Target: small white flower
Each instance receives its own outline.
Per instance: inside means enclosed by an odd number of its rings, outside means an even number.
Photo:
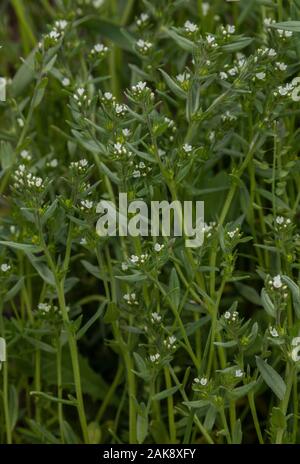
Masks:
[[[140,170],[134,170],[132,174],[132,175],[134,178],[138,178],[141,177],[141,173]]]
[[[202,5],[202,13],[204,17],[207,16],[208,12],[209,12],[210,6],[208,2],[203,2]]]
[[[31,156],[27,150],[22,150],[20,154],[21,157],[26,160],[29,161],[31,160]]]
[[[228,320],[229,319],[231,318],[231,313],[228,311],[227,310],[224,314],[224,318]]]
[[[80,241],[80,245],[84,246],[87,245],[87,241],[86,238],[81,238]]]
[[[277,289],[282,287],[283,285],[281,278],[281,276],[279,275],[275,275],[277,276],[273,277],[273,281],[272,283],[274,288],[278,288]]]
[[[52,39],[57,40],[60,38],[60,33],[58,31],[54,30],[49,33],[49,37]]]
[[[67,27],[68,23],[66,20],[59,20],[55,21],[55,27],[61,30],[63,30]]]
[[[113,97],[112,93],[108,92],[105,92],[104,94],[104,98],[109,101],[113,99]]]
[[[160,355],[161,354],[157,353],[153,355],[150,355],[150,361],[153,363],[157,362],[159,360],[160,356]]]
[[[185,143],[182,148],[183,148],[184,152],[186,153],[190,153],[193,149],[193,147],[189,144]]]
[[[131,133],[131,131],[127,128],[126,128],[122,130],[122,132],[125,137],[129,137]]]
[[[181,83],[181,84],[189,80],[190,78],[190,74],[185,72],[181,74],[178,74],[176,77],[177,81]]]
[[[154,249],[156,252],[160,252],[164,247],[163,243],[162,245],[158,243],[155,243],[154,248]]]
[[[58,165],[58,161],[56,158],[52,160],[48,163],[49,167],[54,168],[56,168]]]
[[[258,72],[260,73],[256,73],[255,76],[258,80],[264,80],[266,77],[266,73],[264,72]]]
[[[284,217],[282,216],[277,216],[276,219],[276,223],[280,225],[284,223]]]
[[[2,272],[6,273],[7,272],[11,269],[11,266],[9,264],[5,263],[3,264],[2,264],[0,268]]]
[[[188,20],[184,23],[184,27],[186,31],[190,33],[194,33],[198,31],[198,27],[197,25],[193,23]]]
[[[276,62],[276,66],[278,70],[283,71],[285,71],[287,69],[287,65],[285,63],[281,62]]]
[[[206,386],[208,382],[208,379],[206,377],[202,377],[200,380],[200,384],[203,386]]]
[[[237,369],[236,371],[235,369],[235,376],[236,378],[240,378],[243,377],[244,374],[242,370],[241,369]]]
[[[139,257],[135,255],[131,255],[130,259],[131,263],[132,263],[134,264],[139,262]]]
[[[22,118],[17,118],[17,121],[20,127],[22,128],[24,126],[24,122]]]
[[[94,8],[99,8],[103,5],[104,1],[105,0],[93,0],[93,4]]]
[[[123,272],[124,271],[128,270],[128,264],[124,262],[121,264],[121,268]]]
[[[160,323],[162,318],[159,314],[160,313],[154,312],[151,315],[151,322],[154,323]]]
[[[39,303],[38,305],[38,309],[43,313],[48,313],[51,309],[51,305],[46,303]]]
[[[278,337],[279,335],[277,330],[275,329],[277,328],[270,327],[270,328],[269,330],[272,337]]]
[[[228,77],[227,73],[223,71],[221,71],[219,75],[219,76],[222,80],[226,80]]]
[[[70,85],[70,79],[66,77],[65,76],[62,80],[62,84],[65,88],[66,87]]]
[[[89,210],[93,208],[94,205],[92,201],[88,200],[82,200],[81,203],[81,209],[85,209]]]

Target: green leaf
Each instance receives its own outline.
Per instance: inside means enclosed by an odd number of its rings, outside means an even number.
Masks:
[[[11,300],[16,296],[23,286],[24,282],[24,277],[21,277],[15,285],[5,294],[4,299],[3,301],[6,302]]]
[[[262,288],[261,293],[261,298],[262,304],[265,310],[271,317],[275,318],[276,316],[276,310],[273,303],[270,298],[265,288]]]
[[[175,268],[173,268],[171,272],[169,283],[169,292],[168,294],[171,301],[174,306],[178,309],[180,302],[180,282]]]
[[[12,145],[8,142],[2,140],[0,143],[0,161],[1,167],[3,171],[8,169],[11,168],[15,161],[15,152],[12,147]]]
[[[256,290],[254,288],[242,283],[235,282],[235,286],[241,295],[246,299],[256,305],[261,306],[262,302],[260,297]]]
[[[235,423],[233,430],[232,437],[232,444],[241,444],[243,435],[241,425],[241,421],[239,418]]]
[[[16,389],[14,385],[10,385],[9,388],[9,407],[10,427],[11,431],[13,431],[16,425],[18,419],[19,407],[19,403],[18,394]]]
[[[23,62],[12,80],[11,89],[12,96],[15,98],[21,95],[24,90],[28,90],[30,83],[34,80],[35,76],[35,68],[34,70],[35,62],[35,58],[36,50],[33,50],[27,58]]]
[[[142,402],[139,406],[138,410],[137,419],[137,440],[139,444],[143,443],[148,434],[148,411],[145,404],[143,403]]]
[[[81,339],[89,329],[97,320],[99,318],[100,318],[103,313],[105,306],[107,303],[105,300],[100,306],[93,316],[89,319],[87,323],[77,332],[76,337],[77,340]]]
[[[277,397],[281,400],[284,398],[286,390],[286,385],[284,381],[280,375],[268,364],[265,361],[258,357],[256,357],[256,363],[259,370],[265,383],[270,387]]]
[[[44,96],[46,88],[48,82],[48,78],[46,77],[44,77],[40,82],[35,90],[35,92],[32,100],[32,104],[33,108],[36,108],[41,102]]]
[[[178,391],[181,386],[182,385],[178,385],[162,391],[153,396],[152,399],[154,401],[160,401],[167,398],[171,396],[176,392]]]
[[[38,253],[42,251],[42,248],[38,246],[29,244],[24,244],[15,242],[7,241],[0,241],[0,245],[3,245],[13,249],[20,250],[26,252]]]
[[[236,41],[229,44],[224,45],[220,47],[223,51],[232,52],[236,52],[248,46],[252,43],[254,39],[249,37],[243,37]]]
[[[174,30],[166,29],[165,30],[166,34],[170,37],[183,49],[187,51],[191,52],[195,49],[195,45],[193,42],[186,38],[178,34]]]
[[[194,409],[198,409],[206,406],[210,404],[211,403],[207,400],[197,400],[193,401],[185,401],[182,403],[190,408]]]
[[[245,396],[252,390],[253,390],[257,384],[256,380],[245,385],[235,388],[232,390],[230,390],[226,389],[226,392],[229,398],[231,399],[235,399],[235,400]]]
[[[26,254],[32,265],[36,270],[42,279],[47,283],[52,286],[56,285],[54,276],[52,272],[48,267],[41,259],[36,257],[32,254],[27,252]]]
[[[291,291],[292,293],[293,304],[295,312],[299,320],[300,316],[300,290],[298,285],[289,277],[283,274],[282,279],[287,285]]]
[[[279,407],[274,407],[272,408],[271,417],[271,425],[277,430],[285,430],[286,428],[286,418],[284,414]]]
[[[279,29],[287,31],[296,32],[300,32],[300,21],[284,21],[286,22],[281,22],[273,24],[271,24],[268,26],[276,29]]]
[[[166,82],[166,83],[170,89],[177,97],[182,99],[186,99],[187,97],[186,93],[181,88],[164,70],[160,69],[159,69],[163,76]]]
[[[118,319],[119,315],[119,312],[116,303],[112,302],[109,302],[107,310],[103,318],[103,321],[108,324],[109,324],[116,321]]]

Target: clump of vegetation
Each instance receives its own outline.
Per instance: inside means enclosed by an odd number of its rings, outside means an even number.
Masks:
[[[0,103],[0,393],[0,443],[300,443],[298,382],[300,343],[299,232],[300,192],[299,135],[300,1],[171,1],[64,0],[29,2],[11,0],[0,3],[1,74],[6,80],[6,97]],[[156,201],[205,201],[204,243],[198,248],[185,247],[185,237],[98,236],[96,228],[99,200],[117,202],[119,194],[126,192],[131,200]]]

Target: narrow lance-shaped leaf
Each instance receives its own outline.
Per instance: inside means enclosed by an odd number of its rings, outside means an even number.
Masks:
[[[256,363],[259,370],[265,383],[270,387],[277,397],[281,400],[283,400],[286,390],[286,385],[284,381],[280,375],[266,362],[260,358],[256,356]]]

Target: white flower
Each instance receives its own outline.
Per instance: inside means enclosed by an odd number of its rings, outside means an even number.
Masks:
[[[109,101],[113,99],[113,97],[112,93],[108,92],[105,92],[104,94],[104,98]]]
[[[283,71],[285,71],[287,69],[287,65],[285,63],[281,62],[276,62],[276,66],[278,70]]]
[[[123,298],[124,298],[126,302],[130,305],[134,304],[137,305],[138,303],[136,299],[136,294],[134,293],[126,293],[128,294],[124,294]]]
[[[70,85],[70,79],[66,77],[65,76],[62,80],[62,84],[65,88],[66,87]]]
[[[201,377],[203,378],[194,378],[194,383],[202,385],[202,386],[206,386],[208,382],[208,379],[205,377]]]
[[[160,356],[160,355],[161,354],[157,353],[153,355],[150,355],[150,361],[153,363],[157,362],[159,360]]]
[[[24,122],[22,118],[17,118],[17,121],[20,127],[22,128],[24,126]]]
[[[105,46],[101,43],[97,43],[99,44],[95,44],[91,51],[92,56],[93,55],[98,54],[103,55],[107,53],[108,49],[109,48]]]
[[[103,5],[104,1],[105,0],[93,0],[93,4],[94,8],[99,8]]]
[[[156,252],[160,252],[164,247],[163,243],[162,245],[158,243],[155,243],[154,248],[154,249]]]
[[[159,314],[160,313],[154,312],[151,315],[151,322],[153,323],[157,322],[155,323],[160,323],[162,318]]]
[[[231,313],[228,311],[227,310],[224,314],[224,318],[226,319],[230,319],[231,317]]]
[[[208,34],[206,37],[206,42],[211,46],[214,48],[217,47],[217,43],[215,42],[215,38],[212,34]]]
[[[58,165],[58,161],[56,158],[52,160],[48,163],[49,167],[56,168]]]
[[[185,143],[182,148],[183,148],[184,152],[186,153],[190,153],[193,149],[193,147],[189,144]]]
[[[181,84],[189,80],[190,78],[190,74],[185,72],[184,73],[178,74],[176,77],[177,81],[181,83]]]
[[[131,263],[132,263],[134,264],[139,262],[139,257],[135,255],[131,255],[130,259]]]
[[[219,75],[219,76],[222,80],[226,80],[228,77],[227,73],[223,71],[221,71]]]
[[[87,241],[86,238],[81,238],[80,241],[80,245],[84,246],[87,245]]]
[[[141,173],[140,170],[134,170],[132,174],[132,175],[134,178],[138,178],[141,177]]]
[[[85,209],[89,210],[93,208],[93,204],[94,205],[92,201],[86,200],[82,200],[81,203],[81,209]]]
[[[242,370],[241,369],[237,369],[236,371],[235,369],[235,377],[238,378],[243,377],[244,374]]]
[[[271,47],[268,51],[268,56],[271,57],[275,57],[277,55],[276,51],[272,48]]]
[[[210,6],[208,2],[203,2],[202,5],[202,13],[204,17],[207,16],[208,12],[209,12]]]
[[[60,37],[61,36],[60,32],[56,31],[58,30],[54,30],[52,31],[48,34],[49,38],[54,40],[57,41]]]
[[[136,22],[138,26],[141,26],[148,21],[149,17],[150,16],[146,13],[142,13],[139,18],[138,18]]]
[[[131,133],[131,131],[127,128],[126,128],[122,130],[122,132],[125,137],[129,137]]]
[[[270,327],[270,328],[269,330],[272,337],[278,337],[279,335],[277,330],[275,329],[277,328]]]
[[[124,115],[125,114],[127,110],[127,106],[124,104],[115,104],[114,107],[116,114],[120,115],[120,114]]]
[[[282,216],[277,216],[276,219],[276,223],[280,225],[284,223],[284,217]]]
[[[142,40],[144,39],[139,39],[136,43],[136,45],[140,52],[147,53],[153,46],[154,45],[150,42]]]
[[[231,231],[228,231],[227,233],[230,238],[233,239],[238,232],[240,230],[237,228]]]
[[[20,156],[24,159],[28,161],[31,160],[31,156],[27,150],[22,150],[20,154]]]
[[[264,80],[266,76],[266,73],[264,72],[258,72],[260,73],[256,73],[255,76],[256,78],[260,80]]]
[[[122,271],[124,271],[128,270],[128,266],[127,263],[123,262],[121,265]]]
[[[48,313],[51,309],[51,305],[46,303],[40,303],[38,304],[38,308],[41,312],[45,313]]]
[[[55,27],[61,30],[63,30],[67,27],[68,23],[66,20],[59,20],[55,21]]]
[[[281,276],[279,275],[275,275],[277,276],[273,277],[273,281],[272,283],[274,288],[278,288],[277,289],[282,287],[283,285],[281,278]]]
[[[229,34],[234,34],[235,32],[235,26],[233,25],[227,25],[227,30]]]
[[[6,273],[7,272],[11,269],[11,266],[9,264],[5,263],[3,264],[2,264],[0,268],[2,272]]]
[[[187,32],[193,33],[198,31],[198,27],[197,25],[193,23],[188,20],[184,23],[184,27]]]

